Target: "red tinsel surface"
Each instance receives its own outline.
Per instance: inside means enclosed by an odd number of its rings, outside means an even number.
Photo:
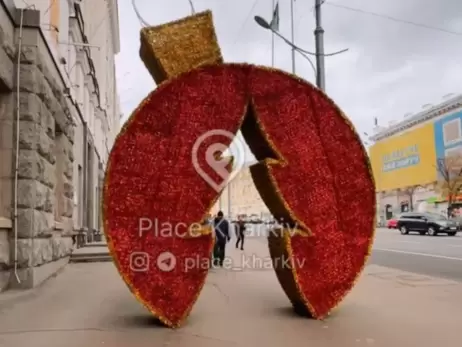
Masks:
[[[365,154],[357,136],[332,102],[316,89],[282,72],[245,65],[227,64],[204,68],[187,73],[163,85],[151,94],[134,114],[118,138],[110,155],[104,195],[105,230],[113,249],[113,255],[120,271],[132,291],[151,311],[168,325],[177,326],[186,317],[203,285],[208,269],[200,265],[187,271],[183,265],[191,259],[209,259],[212,240],[210,235],[193,238],[184,238],[177,235],[163,236],[155,232],[146,232],[139,236],[140,218],[173,225],[198,223],[211,207],[218,194],[196,171],[191,161],[193,145],[200,136],[213,129],[222,129],[236,134],[241,124],[247,103],[252,99],[257,116],[274,145],[287,162],[287,167],[273,166],[271,172],[284,199],[298,218],[311,229],[313,237],[293,237],[292,244],[298,282],[306,298],[315,310],[315,316],[322,316],[335,306],[353,285],[354,280],[364,264],[372,238],[375,209],[374,187]],[[221,178],[205,163],[205,150],[214,142],[230,143],[228,138],[212,137],[203,142],[197,157],[201,166],[217,183]],[[161,271],[156,264],[157,256],[164,252],[170,252],[175,256],[177,265],[170,272]],[[133,252],[146,252],[150,263],[146,272],[133,271]]]
[[[357,135],[333,102],[313,86],[290,77],[283,73],[261,69],[254,69],[249,84],[256,114],[267,135],[288,165],[284,167],[272,165],[270,169],[282,196],[295,214],[312,232],[312,237],[294,236],[291,241],[298,284],[313,310],[314,317],[324,317],[347,294],[365,263],[373,238],[375,215],[375,188],[366,154]]]
[[[209,259],[212,240],[210,235],[194,238],[182,238],[187,225],[200,222],[208,211],[218,194],[196,171],[192,163],[192,149],[196,140],[209,130],[222,129],[236,133],[246,105],[246,93],[244,72],[240,69],[226,68],[214,68],[207,71],[188,73],[181,78],[161,86],[151,94],[133,115],[118,137],[110,155],[104,197],[105,231],[113,248],[113,255],[120,271],[136,296],[157,316],[167,324],[174,326],[180,323],[195,301],[209,269],[203,264]],[[202,168],[218,183],[221,178],[205,162],[205,150],[213,143],[220,142],[229,144],[232,139],[216,136],[206,139],[200,148],[197,157]],[[175,256],[177,264],[172,271],[162,271],[157,265],[157,257],[164,252],[169,252]],[[140,219],[147,223],[145,219],[152,221],[153,229],[139,234]],[[144,253],[149,255],[147,271],[134,271],[133,267],[143,267],[143,259],[132,259],[144,257]],[[170,233],[165,229],[170,225],[173,229],[179,227],[177,232]],[[185,271],[186,263],[193,267]],[[197,266],[192,265],[194,261],[198,262]]]

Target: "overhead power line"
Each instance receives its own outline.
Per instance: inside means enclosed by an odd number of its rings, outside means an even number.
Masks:
[[[135,0],[131,0],[133,9],[142,27],[149,27],[152,25],[147,22],[144,19],[141,15],[139,11],[136,3]],[[196,14],[196,10],[194,5],[193,0],[188,0],[188,2],[190,7],[191,15],[192,15]]]
[[[387,15],[351,7],[334,3],[328,2],[326,0],[325,5],[326,5],[354,12],[377,17],[381,18],[400,23],[408,24],[413,26],[444,33],[458,36],[462,36],[461,32],[452,31],[444,28],[438,27],[433,26],[421,23],[414,22],[409,20],[401,19]]]
[[[240,38],[240,36],[247,23],[251,17],[252,14],[256,6],[260,0],[255,0],[249,12],[248,13],[246,18],[242,24],[239,29],[235,40],[233,44],[234,46]]]
[[[50,10],[53,6],[55,4],[56,0],[52,0],[49,5],[47,9],[45,11],[42,16],[45,16]],[[27,4],[24,0],[22,1]]]

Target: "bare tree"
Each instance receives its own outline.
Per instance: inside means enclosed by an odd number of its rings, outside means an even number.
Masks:
[[[417,189],[421,187],[420,185],[417,185],[413,186],[407,187],[403,189],[402,190],[403,195],[407,197],[409,201],[409,208],[410,212],[413,212],[414,210],[414,196]]]
[[[448,216],[450,215],[452,208],[453,203],[462,190],[462,155],[454,155],[452,156],[448,156],[444,158],[439,158],[437,161],[437,168],[439,176],[438,181],[439,190],[441,191],[442,195],[447,197],[448,201]]]

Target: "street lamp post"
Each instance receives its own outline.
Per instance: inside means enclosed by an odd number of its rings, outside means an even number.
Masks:
[[[317,77],[316,82],[317,86],[322,90],[325,91],[324,74],[324,57],[337,55],[348,51],[348,49],[344,49],[336,52],[325,54],[323,48],[323,43],[320,39],[320,46],[316,48],[321,48],[321,52],[317,51],[316,53],[312,52],[306,50],[301,48],[290,41],[273,28],[271,26],[265,19],[260,16],[255,16],[254,19],[257,24],[261,27],[271,31],[280,38],[293,49],[309,61]],[[314,65],[309,56],[315,56],[318,64],[317,69]],[[318,35],[320,33],[318,30]],[[319,65],[320,61],[322,63]]]
[[[272,31],[272,33],[279,37],[293,49],[293,52],[297,52],[309,62],[315,74],[316,74],[316,68],[313,62],[310,57],[306,54],[304,50],[295,45],[290,41],[283,36],[277,31],[273,29],[267,21],[263,18],[259,16],[255,16],[254,19],[259,26],[265,29]]]
[[[323,37],[324,33],[324,29],[322,27],[321,18],[321,5],[326,0],[315,0],[315,15],[316,27],[314,33],[315,37],[316,53],[316,65],[317,69],[316,78],[316,84],[320,89],[325,90],[325,75],[324,52],[324,41]]]
[[[294,1],[296,0],[291,0],[291,5],[290,9],[291,15],[291,42],[294,43],[295,43],[295,37],[294,18]],[[293,45],[291,50],[292,66],[292,73],[295,74],[296,72],[296,68],[295,63],[296,65],[295,58],[295,49]]]

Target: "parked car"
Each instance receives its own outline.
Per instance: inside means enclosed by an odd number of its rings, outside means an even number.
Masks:
[[[410,232],[417,232],[423,235],[427,234],[431,236],[435,236],[439,234],[446,234],[450,236],[455,236],[460,229],[459,225],[454,221],[449,219],[445,216],[432,213],[404,213],[398,218],[397,227],[404,236]]]
[[[393,218],[387,221],[387,228],[390,229],[396,229],[397,227],[397,223],[398,219]]]

